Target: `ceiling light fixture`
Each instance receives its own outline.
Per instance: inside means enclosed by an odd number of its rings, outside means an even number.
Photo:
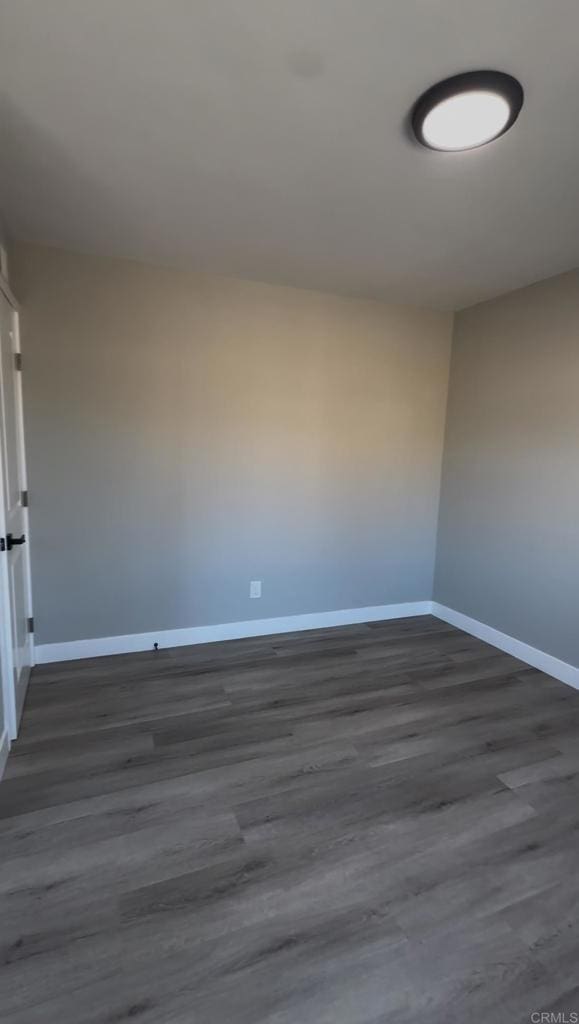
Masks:
[[[488,70],[482,70],[460,74],[444,80],[431,87],[419,99],[413,109],[411,117],[413,131],[418,141],[428,148],[443,151],[457,151],[477,148],[501,136],[514,124],[522,107],[524,95],[522,87],[516,79],[506,73]]]

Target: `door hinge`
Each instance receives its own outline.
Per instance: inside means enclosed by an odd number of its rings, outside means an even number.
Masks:
[[[18,371],[22,371],[22,353],[18,352],[14,354],[15,369]]]
[[[34,618],[30,616],[27,620],[27,625],[29,634],[30,633],[34,633]]]
[[[28,490],[25,490],[21,491],[21,506],[24,507],[28,507],[29,505],[29,499]]]

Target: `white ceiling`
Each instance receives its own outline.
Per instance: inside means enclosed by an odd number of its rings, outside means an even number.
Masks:
[[[9,228],[18,237],[144,260],[354,294],[372,295],[441,308],[458,308],[579,264],[579,0],[5,0],[0,0],[0,204]],[[483,149],[460,154],[433,153],[419,148],[405,133],[405,117],[416,96],[443,76],[480,67],[498,68],[519,77],[527,94],[520,118],[508,135]]]

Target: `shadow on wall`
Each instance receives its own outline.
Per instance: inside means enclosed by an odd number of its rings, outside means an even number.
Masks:
[[[9,220],[18,238],[46,239],[63,246],[74,246],[76,221],[93,208],[99,210],[99,220],[92,225],[95,250],[105,252],[119,246],[128,229],[134,234],[146,220],[147,211],[135,208],[129,200],[122,204],[113,200],[112,189],[92,177],[81,152],[75,154],[73,145],[67,146],[46,133],[41,125],[30,120],[26,113],[2,96],[0,100],[0,122],[2,145],[3,180],[0,185],[2,209],[10,214]],[[37,201],[39,167],[42,173],[44,198],[41,205]],[[69,183],[65,210],[56,197],[62,195],[62,181]],[[30,169],[30,174],[22,173],[21,167]],[[95,130],[102,130],[102,126],[95,125]],[[111,167],[110,172],[113,178],[115,169]]]

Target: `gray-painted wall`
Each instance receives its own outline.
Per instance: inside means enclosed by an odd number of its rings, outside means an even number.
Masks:
[[[23,307],[25,413],[31,497],[32,560],[36,640],[42,643],[425,599],[432,591],[452,316],[230,279],[177,272],[34,246],[18,246],[14,255],[14,284]],[[263,580],[263,599],[249,600],[249,580]]]
[[[441,499],[435,591],[436,600],[579,667],[579,271],[575,271],[459,313],[455,320]]]

